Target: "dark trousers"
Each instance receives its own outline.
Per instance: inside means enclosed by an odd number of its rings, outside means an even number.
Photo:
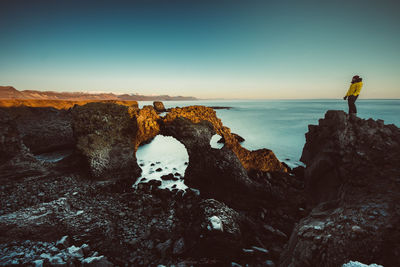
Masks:
[[[355,103],[358,97],[359,96],[350,95],[352,96],[348,96],[348,102],[349,110],[349,114],[353,113],[357,113],[357,111]]]

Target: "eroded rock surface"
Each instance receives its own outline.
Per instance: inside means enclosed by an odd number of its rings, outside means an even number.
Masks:
[[[11,179],[11,180],[18,179],[22,177],[37,175],[41,175],[46,172],[45,166],[36,160],[29,150],[24,144],[22,140],[22,136],[18,130],[15,120],[6,112],[0,111],[0,180]]]
[[[46,252],[47,247],[33,250],[50,254],[48,261],[60,259],[67,263],[81,264],[88,258],[104,259],[100,255],[107,257],[107,262],[120,266],[148,266],[152,264],[202,266],[230,266],[232,262],[257,266],[268,263],[269,267],[277,262],[294,224],[302,215],[299,209],[303,205],[302,182],[288,173],[263,171],[269,163],[272,167],[268,170],[282,170],[276,158],[261,158],[260,170],[246,169],[237,152],[241,147],[228,128],[224,127],[212,109],[201,107],[190,107],[182,109],[173,109],[162,119],[151,105],[140,109],[108,103],[91,103],[84,106],[76,106],[72,111],[72,127],[75,137],[76,153],[59,163],[45,165],[52,171],[46,175],[25,173],[17,180],[3,179],[1,189],[0,232],[0,249],[15,247],[19,251],[29,251],[32,243],[45,242],[52,244],[67,234],[71,240],[67,248]],[[139,183],[135,189],[131,187],[139,169],[136,164],[135,151],[139,145],[150,140],[158,134],[171,135],[183,143],[189,152],[189,163],[184,179],[187,184],[200,190],[164,190],[159,188],[160,182]],[[11,125],[8,132],[0,132],[10,142],[0,143],[11,147],[1,148],[27,163],[26,159],[18,156],[27,154],[17,127],[8,119],[4,125]],[[79,252],[85,243],[100,254],[76,258],[68,251],[62,252],[74,244],[73,250]],[[225,133],[225,139],[234,138],[221,149],[210,148],[210,139],[216,133]],[[29,260],[41,260],[41,254],[18,259],[17,264],[35,264]],[[83,169],[84,165],[90,168],[92,180]],[[10,167],[10,174],[18,173],[15,164]],[[256,153],[257,157],[268,154]],[[28,238],[33,242],[25,245]]]
[[[83,106],[77,106],[72,110],[74,135],[76,139],[76,147],[79,153],[83,155],[89,167],[92,177],[99,179],[127,179],[137,177],[141,171],[136,161],[134,141],[138,130],[137,120],[133,118],[135,110],[129,107],[120,105],[105,103],[91,103]]]
[[[228,127],[223,126],[221,120],[216,116],[216,112],[211,108],[202,106],[188,106],[190,107],[178,108],[172,108],[165,117],[163,121],[165,125],[179,117],[183,117],[188,119],[195,123],[197,123],[204,120],[210,122],[214,128],[216,134],[218,134],[225,139],[225,146],[233,151],[239,159],[243,166],[247,171],[254,169],[264,171],[286,171],[285,166],[279,161],[271,150],[267,149],[263,149],[252,151],[250,151],[242,147],[235,135],[233,135]]]
[[[150,141],[160,132],[160,128],[159,121],[160,118],[155,109],[151,106],[145,106],[141,109],[134,109],[133,112],[136,121],[137,127],[137,132],[135,138],[133,139],[135,144],[135,149],[137,149],[139,145]]]
[[[3,163],[11,159],[16,156],[23,154],[27,149],[23,144],[21,138],[20,134],[17,128],[15,123],[7,113],[0,110],[0,163]]]
[[[34,154],[43,153],[56,150],[74,147],[74,141],[71,124],[71,112],[68,110],[58,110],[54,108],[46,107],[48,108],[36,108],[21,106],[22,107],[1,108],[14,120],[18,130],[21,135],[24,145]]]
[[[233,205],[254,205],[254,201],[263,201],[259,197],[265,193],[265,189],[263,185],[249,179],[247,173],[235,153],[230,148],[215,149],[210,146],[210,141],[215,132],[215,130],[211,122],[203,120],[197,123],[193,122],[189,119],[182,117],[177,117],[173,120],[169,121],[163,125],[161,134],[172,136],[184,144],[188,152],[189,158],[189,164],[185,173],[185,183],[189,186],[199,189],[205,195],[225,201]]]
[[[348,115],[342,111],[328,111],[324,119],[320,120],[318,126],[309,125],[309,131],[306,135],[306,142],[301,160],[306,164],[305,176],[311,213],[298,224],[292,234],[286,250],[281,258],[282,266],[339,266],[351,260],[355,260],[366,263],[375,263],[387,266],[399,266],[400,241],[400,131],[395,125],[385,125],[382,120],[375,121],[371,119],[365,120],[358,118],[350,121]]]

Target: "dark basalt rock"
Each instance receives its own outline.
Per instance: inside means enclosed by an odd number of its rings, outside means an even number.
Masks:
[[[0,180],[16,180],[24,177],[37,175],[38,176],[43,175],[48,173],[47,168],[32,155],[27,147],[23,143],[21,134],[18,130],[15,120],[6,112],[0,110]]]
[[[161,134],[172,136],[184,144],[188,152],[189,158],[189,164],[185,172],[185,183],[189,186],[199,189],[206,197],[210,197],[218,199],[235,206],[252,206],[265,200],[266,185],[249,179],[246,171],[236,155],[232,150],[226,147],[219,149],[215,149],[211,148],[210,143],[211,137],[215,134],[215,130],[210,122],[206,121],[195,123],[188,119],[181,117],[177,117],[176,119],[165,124],[161,128]]]
[[[9,114],[0,110],[0,151],[0,164],[10,160],[14,157],[21,155],[27,152],[27,148],[25,146],[22,142],[20,134],[15,123],[9,115]]]
[[[400,131],[395,125],[384,125],[383,121],[365,120],[358,118],[350,120],[348,115],[342,111],[328,111],[324,119],[320,120],[318,126],[310,125],[301,159],[307,166],[304,173],[311,212],[307,217],[301,220],[294,230],[287,247],[281,258],[281,266],[339,266],[351,260],[368,263],[372,262],[386,266],[400,266],[399,256],[400,252],[400,179]]]
[[[245,141],[245,139],[239,135],[234,133],[232,133],[232,134],[239,143],[241,143]],[[221,137],[220,140],[219,139],[217,143],[223,143],[224,145],[225,141],[224,137]]]
[[[166,110],[164,105],[163,102],[159,101],[154,101],[153,103],[154,109],[158,112],[165,112]]]
[[[171,172],[170,174],[161,176],[161,179],[164,180],[170,180],[175,181],[179,180],[179,179],[175,177]]]
[[[41,175],[25,173],[17,179],[3,179],[0,192],[1,209],[0,214],[0,245],[11,246],[14,241],[21,242],[27,239],[54,242],[66,234],[72,237],[73,244],[90,243],[90,248],[106,256],[109,262],[119,266],[180,265],[184,264],[198,266],[209,265],[220,266],[231,265],[231,261],[258,266],[267,262],[277,261],[295,222],[304,214],[298,210],[304,207],[301,179],[297,179],[288,173],[279,172],[283,167],[270,150],[261,150],[254,153],[243,149],[215,115],[214,110],[203,107],[190,107],[182,109],[173,109],[162,119],[151,105],[140,109],[108,103],[92,103],[72,109],[72,122],[76,147],[74,154],[51,166],[52,175]],[[132,185],[140,169],[136,162],[135,149],[158,134],[173,136],[185,145],[189,155],[189,160],[184,179],[186,184],[197,189],[177,190],[160,189],[161,181],[152,180],[146,183],[139,183],[134,190]],[[31,164],[27,157],[38,163],[25,147],[17,128],[10,119],[1,124],[0,133],[7,142],[0,144],[0,149],[15,155],[15,160],[5,159],[11,173],[16,174],[15,167],[22,162]],[[223,149],[210,148],[210,139],[216,132],[226,137],[227,143]],[[179,179],[176,170],[163,178]],[[258,157],[260,165],[250,162]],[[94,179],[88,179],[85,167]],[[0,168],[0,176],[6,173]],[[279,171],[269,173],[265,169]],[[33,170],[24,166],[23,170]],[[160,167],[156,162],[154,169]]]
[[[243,246],[242,233],[240,227],[241,221],[242,219],[238,212],[224,204],[213,199],[206,199],[201,202],[199,206],[200,212],[197,223],[201,237],[198,241],[196,250],[199,255],[211,257],[215,257],[219,259],[230,259],[236,256],[240,251]]]
[[[133,110],[129,107],[120,105],[105,103],[91,103],[83,106],[75,106],[72,111],[73,119],[73,129],[76,140],[76,147],[80,154],[84,156],[89,167],[91,175],[96,179],[122,179],[140,176],[141,170],[136,161],[135,148],[133,141],[136,137],[138,129],[136,118],[133,118]]]
[[[12,117],[15,122],[24,144],[34,154],[43,153],[75,147],[71,124],[71,112],[68,110],[60,110],[48,107],[38,108],[21,106],[19,107],[1,108],[5,111]]]

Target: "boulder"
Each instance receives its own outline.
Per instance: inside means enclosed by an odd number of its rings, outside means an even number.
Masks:
[[[213,199],[206,199],[200,202],[198,216],[193,227],[193,232],[195,232],[199,235],[192,253],[194,256],[198,255],[217,258],[218,259],[225,259],[234,257],[241,249],[243,245],[242,240],[242,233],[240,228],[241,220],[240,214],[223,203]]]
[[[342,111],[328,111],[324,119],[320,120],[317,126],[310,125],[301,159],[307,165],[304,173],[308,197],[308,205],[311,210],[310,214],[299,222],[292,233],[287,247],[281,258],[281,266],[340,266],[352,260],[368,263],[372,262],[386,266],[400,266],[400,178],[400,131],[395,125],[386,125],[380,120],[354,118],[350,120],[348,115]]]
[[[153,103],[154,109],[158,112],[165,112],[166,110],[164,105],[163,102],[159,101],[154,101]]]
[[[76,149],[84,158],[93,178],[98,179],[127,179],[139,176],[141,172],[136,160],[134,141],[136,137],[138,129],[136,118],[134,115],[136,110],[130,107],[109,103],[90,103],[83,106],[75,106],[72,111],[73,121],[72,125],[76,142]]]

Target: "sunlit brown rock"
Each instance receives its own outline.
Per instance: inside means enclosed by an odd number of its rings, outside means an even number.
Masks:
[[[164,105],[163,102],[159,101],[154,101],[153,103],[154,109],[158,112],[165,112],[166,110]]]
[[[152,106],[145,106],[141,109],[133,109],[132,113],[135,118],[137,126],[137,132],[134,141],[135,145],[135,149],[137,149],[139,145],[153,138],[158,134],[160,130],[160,126],[158,121],[160,117]]]

